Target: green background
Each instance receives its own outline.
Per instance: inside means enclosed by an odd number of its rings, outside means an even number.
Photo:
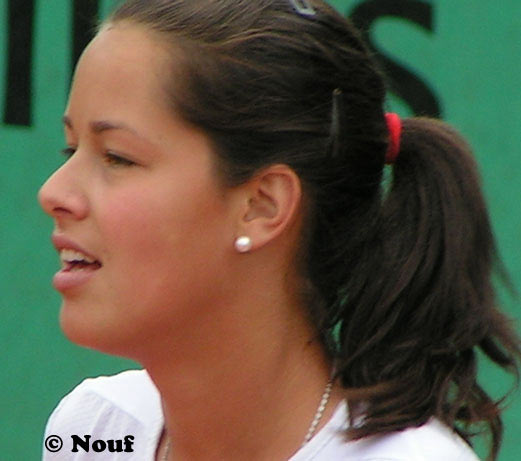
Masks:
[[[38,189],[45,179],[61,162],[59,151],[63,145],[60,119],[65,105],[70,72],[72,0],[41,0],[36,2],[33,84],[33,123],[31,127],[0,126],[0,255],[2,266],[0,281],[0,460],[38,460],[41,452],[41,440],[46,418],[62,396],[87,376],[113,373],[136,364],[71,345],[62,335],[57,324],[60,297],[51,289],[50,280],[59,263],[49,240],[52,224],[39,208],[35,199]],[[379,19],[373,26],[371,34],[379,49],[411,69],[433,88],[441,103],[444,119],[456,126],[472,144],[481,169],[486,194],[501,254],[516,286],[521,287],[521,245],[516,227],[521,223],[521,173],[519,158],[521,139],[521,94],[518,85],[521,80],[521,2],[517,0],[442,0],[430,2],[434,9],[434,30],[431,34],[409,22],[391,17]],[[521,460],[521,397],[516,391],[505,414],[505,442],[499,460]],[[0,115],[4,106],[7,39],[7,0],[0,0]],[[487,388],[496,395],[509,387],[511,379],[483,363],[480,372]],[[506,309],[513,318],[520,318],[520,304],[502,295]],[[332,4],[345,15],[360,1],[332,0]],[[407,105],[391,96],[388,105],[405,116],[409,113]],[[101,3],[105,13],[112,5],[110,0]]]

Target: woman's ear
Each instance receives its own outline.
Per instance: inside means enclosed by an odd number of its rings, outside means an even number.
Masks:
[[[285,231],[289,231],[295,223],[299,213],[302,193],[300,179],[288,165],[276,164],[264,169],[245,184],[241,196],[241,211],[239,215],[236,238],[248,236],[251,241],[251,250],[257,249],[274,240]]]

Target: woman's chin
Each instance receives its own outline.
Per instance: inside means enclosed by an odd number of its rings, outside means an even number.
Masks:
[[[101,313],[107,312],[108,308],[98,310],[94,312],[86,306],[82,306],[70,300],[64,300],[61,307],[59,322],[61,330],[67,339],[76,345],[95,350],[108,354],[138,361],[141,349],[146,342],[141,338],[140,328],[132,330],[130,321],[125,323],[118,322]]]
[[[60,327],[63,333],[68,340],[77,345],[107,353],[112,354],[118,340],[118,336],[117,331],[111,331],[107,322],[96,321],[96,319],[88,315],[88,310],[81,309],[77,304],[71,301],[64,300],[60,312]]]

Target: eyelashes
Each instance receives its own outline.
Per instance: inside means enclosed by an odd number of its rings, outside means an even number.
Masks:
[[[126,158],[112,152],[108,151],[104,153],[104,157],[105,163],[106,163],[113,166],[131,166],[136,165],[136,163]]]
[[[75,153],[76,149],[71,147],[66,147],[60,151],[63,156],[67,159],[69,159]]]
[[[129,159],[122,156],[111,151],[105,151],[102,155],[103,160],[107,165],[112,166],[133,166],[137,164]],[[61,150],[61,154],[66,158],[66,160],[70,159],[76,152],[76,148],[72,147],[67,147]]]

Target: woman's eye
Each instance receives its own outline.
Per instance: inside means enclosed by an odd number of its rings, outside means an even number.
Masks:
[[[105,162],[110,165],[115,166],[130,166],[137,165],[132,161],[127,159],[111,152],[106,152],[104,155]]]
[[[75,153],[76,149],[76,148],[71,147],[67,147],[61,150],[62,155],[66,157],[66,159],[68,159]]]
[[[136,165],[136,163],[121,156],[109,151],[103,154],[103,158],[104,162],[111,166],[131,166]],[[67,147],[61,150],[62,154],[67,160],[74,155],[77,149],[74,147]]]

